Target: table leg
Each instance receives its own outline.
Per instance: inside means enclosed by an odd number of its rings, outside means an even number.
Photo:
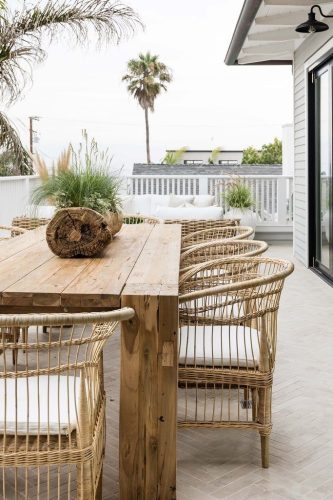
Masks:
[[[176,444],[177,390],[177,342],[178,320],[178,298],[158,296],[123,296],[122,306],[134,307],[136,314],[136,318],[122,324],[121,370],[120,421],[119,463],[120,467],[120,500],[142,499],[147,500],[164,499],[176,499]]]

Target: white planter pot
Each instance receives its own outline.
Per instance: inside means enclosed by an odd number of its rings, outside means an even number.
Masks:
[[[240,219],[240,225],[243,226],[248,226],[252,227],[255,232],[257,221],[257,217],[256,213],[249,209],[248,209],[229,208],[231,209],[229,211],[225,213],[224,217],[228,219]],[[254,235],[250,237],[250,239],[253,239]]]

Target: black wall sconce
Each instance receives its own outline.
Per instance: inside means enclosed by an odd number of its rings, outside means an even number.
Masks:
[[[317,4],[312,6],[308,15],[308,20],[305,22],[298,25],[295,31],[301,33],[313,33],[325,31],[329,29],[329,26],[325,23],[316,20],[315,15],[313,11],[317,7],[322,17],[327,18],[333,18],[333,15],[325,15],[322,11],[320,5]]]

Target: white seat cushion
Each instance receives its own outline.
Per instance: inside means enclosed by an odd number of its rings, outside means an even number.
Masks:
[[[44,434],[68,434],[77,427],[77,414],[79,410],[80,378],[72,376],[42,375],[44,376],[12,379],[0,379],[0,433],[4,432],[6,422],[6,434],[12,434],[29,435]]]
[[[220,326],[218,325],[202,325],[198,326],[185,326],[180,329],[179,349],[179,365],[194,365],[236,367],[253,367],[259,365],[259,335],[257,330],[248,327],[231,325]]]
[[[222,209],[219,207],[195,207],[191,208],[185,207],[164,207],[158,206],[154,214],[161,219],[166,220],[164,219],[183,220],[183,219],[190,220],[203,220],[207,219],[212,220],[218,220],[222,219]]]

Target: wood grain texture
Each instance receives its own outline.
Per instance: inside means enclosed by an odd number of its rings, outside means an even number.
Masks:
[[[0,312],[7,312],[93,311],[128,305],[136,310],[136,317],[122,325],[120,431],[120,491],[122,500],[141,499],[174,499],[176,480],[176,431],[178,290],[181,232],[180,225],[129,224],[124,226],[103,254],[97,258],[61,259],[52,254],[45,241],[45,228],[41,228],[15,239],[18,243],[0,247]],[[111,498],[111,492],[106,491],[106,498]],[[110,361],[106,357],[105,366]]]
[[[45,240],[45,227],[37,229],[11,241],[3,243],[0,247],[0,305],[8,307],[24,307],[37,308],[41,307],[87,310],[120,307],[120,296],[152,230],[152,225],[141,225],[125,226],[106,250],[102,256],[94,258],[60,259],[52,254]]]
[[[178,288],[181,234],[180,225],[161,226],[155,225],[127,282],[122,297],[122,306],[135,307],[137,321],[122,325],[121,362],[120,433],[119,447],[120,451],[119,471],[120,493],[121,500],[141,499],[150,500],[161,499],[172,500],[176,499],[176,426],[177,390],[177,342],[178,320]]]

